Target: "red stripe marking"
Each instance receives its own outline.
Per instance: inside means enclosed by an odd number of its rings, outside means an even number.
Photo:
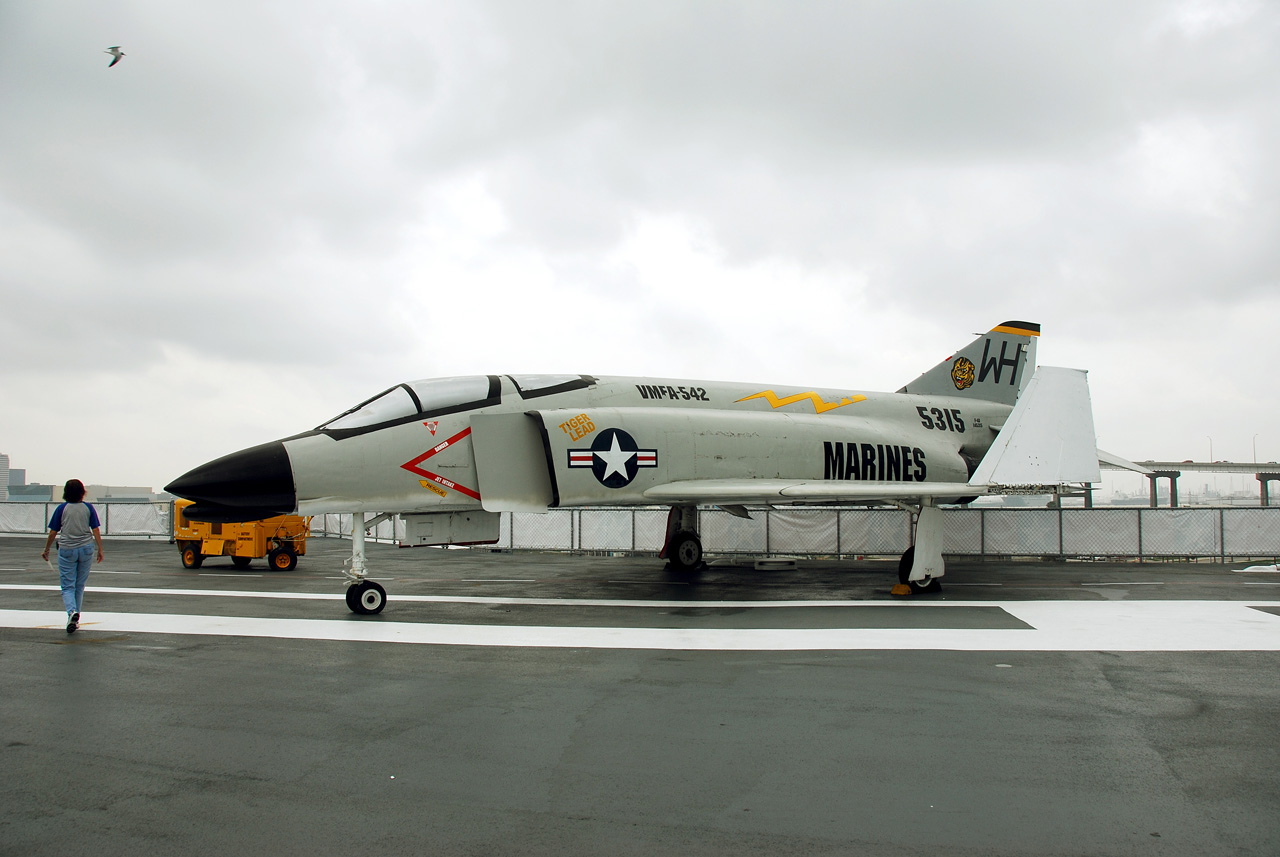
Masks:
[[[476,491],[453,482],[437,474],[419,467],[420,464],[468,436],[471,432],[471,426],[467,428],[412,460],[401,465],[402,468],[447,488],[454,490],[479,501],[481,497]]]

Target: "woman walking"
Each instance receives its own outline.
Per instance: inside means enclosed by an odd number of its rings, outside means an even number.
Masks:
[[[84,502],[85,489],[82,481],[73,479],[65,483],[63,496],[64,502],[57,507],[49,523],[49,531],[42,556],[47,562],[54,539],[58,538],[58,561],[62,595],[68,618],[66,631],[71,634],[78,628],[83,594],[93,559],[93,542],[97,547],[97,563],[104,560],[98,515],[92,505]]]

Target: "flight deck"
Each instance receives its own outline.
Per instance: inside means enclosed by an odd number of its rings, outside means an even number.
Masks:
[[[92,573],[80,632],[64,632],[56,576],[39,558],[42,538],[0,538],[0,681],[5,739],[0,795],[0,854],[129,853],[479,853],[1270,854],[1280,850],[1280,683],[1280,574],[1234,572],[1242,564],[950,563],[942,592],[894,599],[895,563],[800,561],[795,568],[755,570],[748,560],[713,561],[697,580],[669,577],[657,559],[368,546],[371,573],[391,596],[382,614],[357,617],[343,603],[341,570],[349,542],[316,538],[295,571],[273,572],[264,561],[239,569],[227,557],[184,570],[176,547],[157,541],[107,540],[107,560]]]

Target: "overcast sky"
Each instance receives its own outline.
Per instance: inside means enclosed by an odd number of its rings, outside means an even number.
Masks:
[[[1280,459],[1280,6],[1258,2],[567,2],[97,2],[0,3],[0,447],[31,481],[160,486],[208,458],[307,429],[400,380],[470,373],[582,372],[892,391],[1001,320],[1040,322],[1040,363],[1088,368],[1101,447],[1133,459],[1223,459]],[[127,54],[113,69],[105,49],[115,44]]]

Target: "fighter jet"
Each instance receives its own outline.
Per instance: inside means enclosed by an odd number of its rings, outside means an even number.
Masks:
[[[121,58],[126,55],[120,50],[120,46],[112,46],[105,51],[103,51],[113,55],[113,59],[109,64],[108,68],[112,67],[119,62]]]
[[[482,375],[399,383],[306,432],[227,455],[189,471],[165,489],[192,502],[187,519],[229,523],[286,514],[353,513],[356,517],[346,603],[357,614],[378,613],[386,603],[385,589],[368,578],[363,537],[378,522],[396,514],[405,521],[405,545],[496,543],[502,511],[537,512],[587,506],[670,505],[664,557],[675,572],[693,572],[703,564],[697,507],[714,505],[745,516],[749,507],[889,503],[913,513],[914,541],[899,563],[899,589],[935,590],[944,571],[940,504],[965,503],[992,493],[1054,493],[1101,480],[1086,372],[1045,366],[1032,374],[1040,325],[1007,320],[893,393],[693,380],[569,375]]]

